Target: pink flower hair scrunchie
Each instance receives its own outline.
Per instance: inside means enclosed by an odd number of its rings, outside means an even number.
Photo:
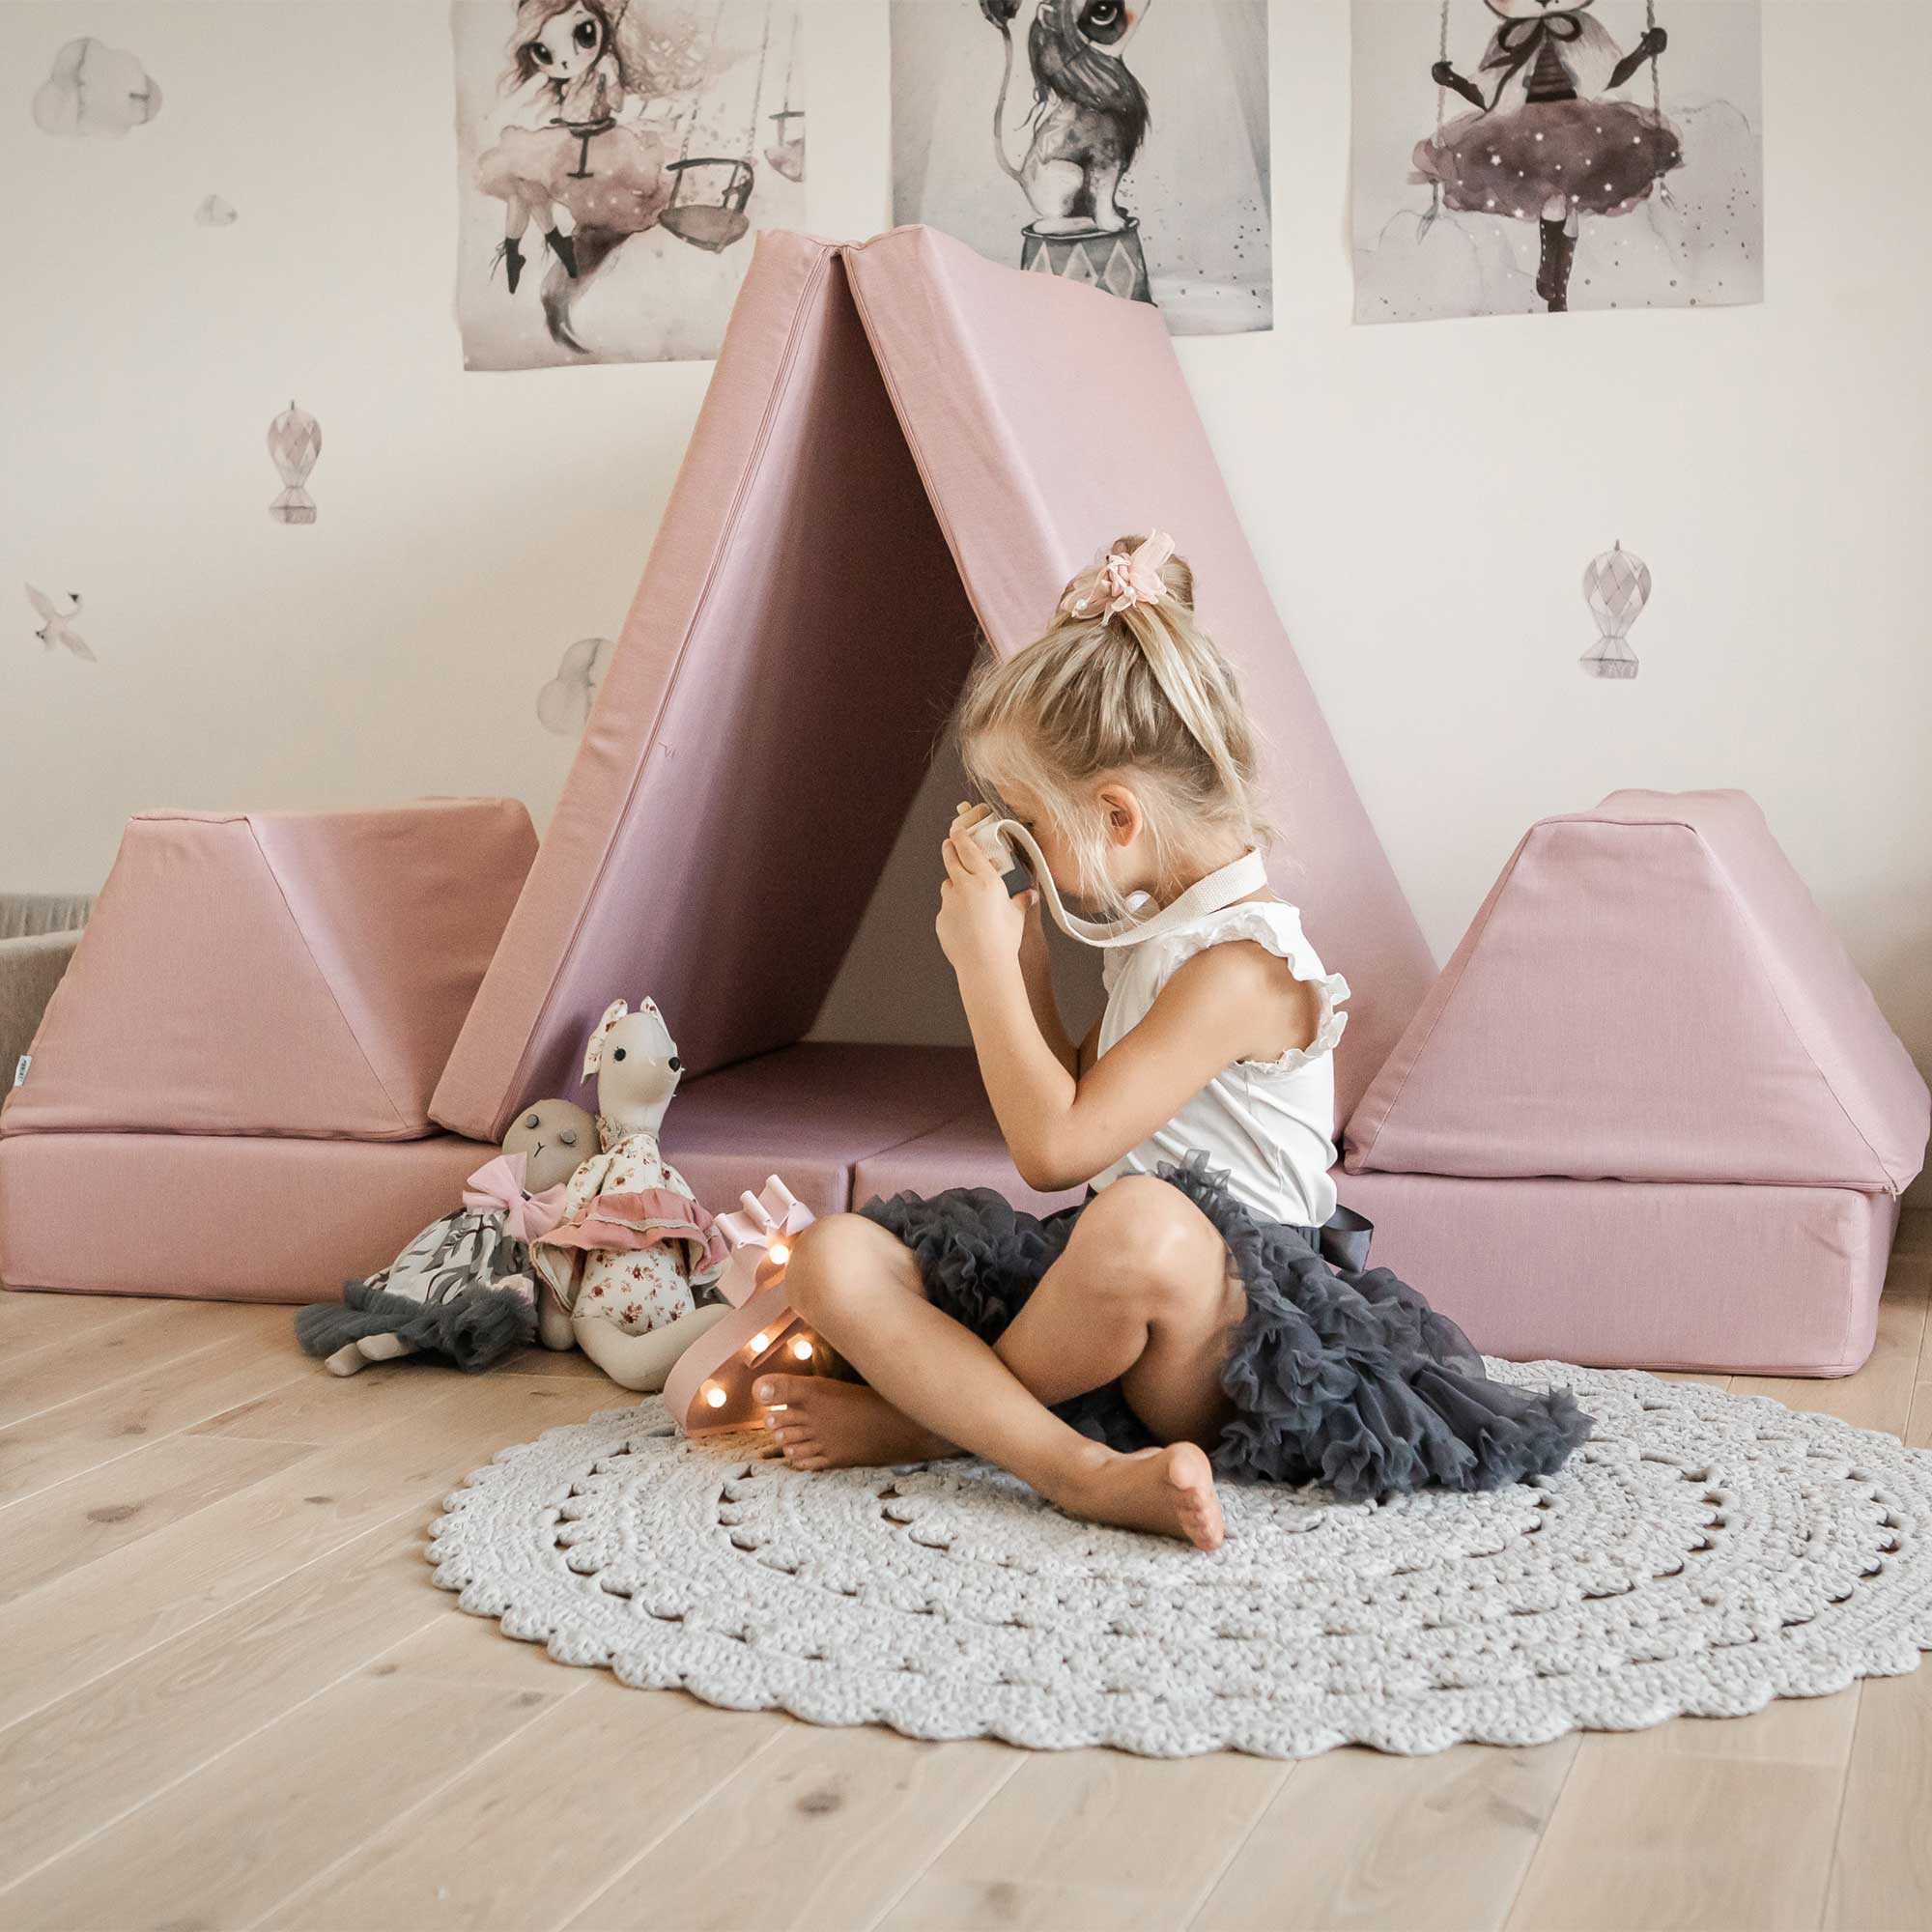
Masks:
[[[1175,552],[1175,540],[1168,534],[1155,528],[1131,553],[1112,553],[1102,561],[1100,581],[1086,597],[1069,597],[1062,608],[1076,617],[1089,617],[1104,602],[1104,614],[1109,618],[1138,604],[1157,604],[1165,594],[1160,570]]]

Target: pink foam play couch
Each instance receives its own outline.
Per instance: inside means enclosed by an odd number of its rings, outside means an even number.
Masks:
[[[392,809],[313,814],[153,811],[132,818],[97,904],[103,923],[77,951],[40,1025],[25,1076],[0,1106],[0,1278],[15,1288],[302,1299],[335,1258],[396,1248],[426,1221],[425,1200],[456,1201],[475,1149],[439,1132],[429,1111],[436,1083],[488,970],[538,844],[525,807],[511,800],[430,800]]]
[[[1337,1067],[1349,1200],[1378,1221],[1376,1255],[1413,1279],[1494,1352],[1670,1366],[1845,1373],[1866,1352],[1900,1186],[1916,1172],[1926,1135],[1926,1090],[1749,803],[1735,794],[1633,795],[1533,829],[1440,980],[1273,610],[1160,323],[1151,308],[995,266],[930,230],[903,229],[853,248],[780,233],[761,238],[680,475],[556,812],[535,856],[520,807],[441,800],[368,813],[137,818],[19,1087],[0,1110],[0,1277],[15,1287],[305,1300],[381,1263],[438,1212],[528,1097],[574,1094],[586,1033],[611,997],[653,995],[670,1017],[689,1072],[666,1126],[666,1151],[715,1208],[777,1172],[820,1214],[897,1190],[980,1181],[1035,1206],[1001,1146],[968,1051],[804,1040],[864,913],[977,643],[1015,650],[1099,541],[1156,520],[1177,531],[1202,581],[1204,621],[1229,651],[1277,759],[1275,808],[1291,831],[1274,881],[1354,992]]]
[[[1380,1258],[1519,1355],[1772,1373],[1849,1374],[1869,1355],[1901,1189],[1919,1172],[1927,1141],[1927,1087],[1750,799],[1739,792],[1616,792],[1590,810],[1544,820],[1525,834],[1454,954],[1348,1122],[1342,1193],[1384,1231]]]

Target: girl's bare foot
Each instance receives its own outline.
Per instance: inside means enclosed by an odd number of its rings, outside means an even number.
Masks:
[[[884,1465],[952,1456],[957,1450],[895,1408],[867,1385],[823,1378],[776,1375],[760,1378],[753,1391],[757,1401],[777,1406],[765,1420],[789,1465],[807,1471],[848,1466]]]
[[[1078,1465],[1048,1496],[1070,1515],[1101,1522],[1180,1538],[1207,1551],[1216,1548],[1225,1537],[1223,1518],[1207,1454],[1197,1445],[1186,1442],[1123,1454],[1097,1447],[1081,1457]]]
[[[1124,1455],[1094,1444],[1084,1448],[1064,1475],[1041,1492],[1066,1513],[1082,1519],[1178,1538],[1208,1551],[1224,1540],[1224,1522],[1208,1457],[1197,1444],[1181,1443]],[[932,1460],[960,1452],[895,1408],[867,1385],[821,1378],[774,1375],[760,1378],[753,1390],[757,1401],[774,1406],[765,1422],[790,1466],[806,1471]]]

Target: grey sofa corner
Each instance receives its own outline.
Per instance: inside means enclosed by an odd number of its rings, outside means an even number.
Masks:
[[[45,1008],[77,945],[93,905],[91,896],[0,893],[0,1096],[11,1085],[18,1057],[28,1052]]]

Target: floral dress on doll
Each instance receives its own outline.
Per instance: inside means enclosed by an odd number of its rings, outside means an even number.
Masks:
[[[1101,1188],[1126,1173],[1152,1174],[1184,1191],[1218,1229],[1246,1292],[1246,1311],[1234,1326],[1220,1378],[1233,1412],[1210,1455],[1217,1473],[1233,1479],[1324,1483],[1345,1499],[1375,1498],[1430,1486],[1485,1491],[1556,1469],[1592,1428],[1570,1393],[1493,1382],[1466,1336],[1389,1269],[1367,1265],[1372,1223],[1335,1204],[1333,1051],[1346,1026],[1347,980],[1324,972],[1291,904],[1245,899],[1108,954],[1103,973],[1109,995],[1098,1039],[1102,1053],[1141,1020],[1175,969],[1205,947],[1240,938],[1259,942],[1318,989],[1319,1024],[1308,1047],[1225,1067],[1163,1127],[1093,1179],[1084,1200],[1038,1218],[985,1186],[871,1198],[858,1210],[898,1236],[917,1256],[927,1299],[990,1343],[1006,1328],[1065,1245],[1077,1217]],[[1114,1382],[1056,1408],[1081,1432],[1126,1451],[1153,1441]]]
[[[713,1286],[724,1270],[727,1246],[680,1173],[662,1157],[655,1133],[642,1129],[624,1130],[600,1114],[598,1128],[602,1152],[582,1164],[565,1185],[561,1219],[534,1244],[534,1264],[559,1304],[579,1320],[601,1316],[627,1334],[647,1334],[718,1298]]]

